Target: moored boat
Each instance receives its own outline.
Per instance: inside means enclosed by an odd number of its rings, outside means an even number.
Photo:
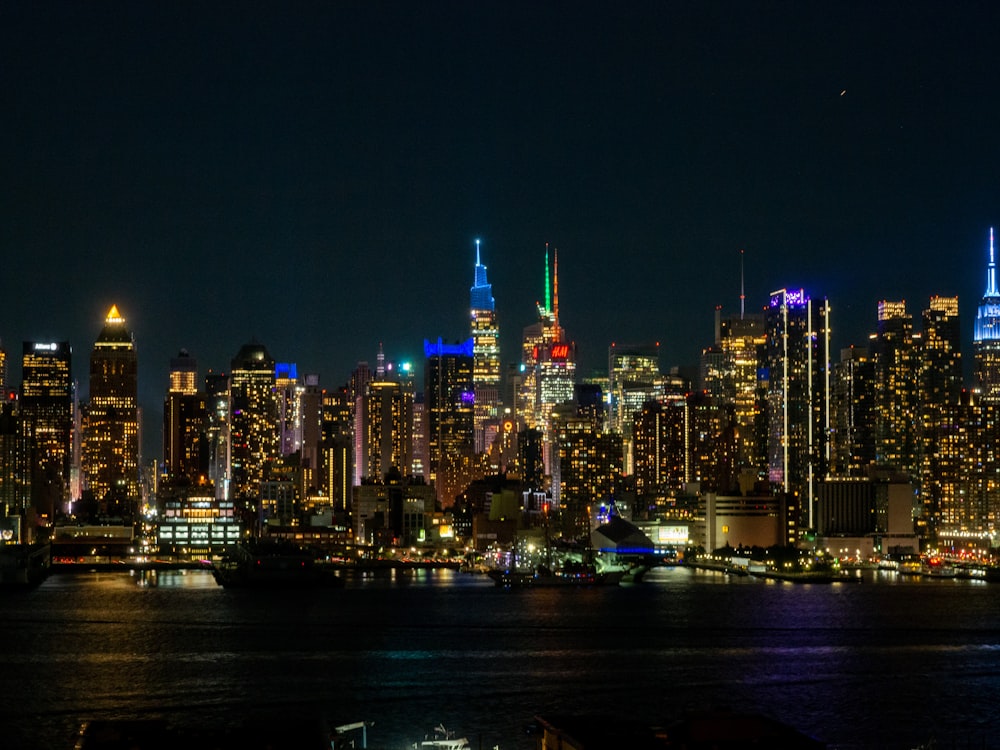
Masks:
[[[213,574],[217,583],[223,587],[250,588],[343,587],[343,580],[331,569],[317,562],[315,555],[308,550],[288,542],[267,540],[258,540],[235,545],[226,554],[221,561],[213,565]]]

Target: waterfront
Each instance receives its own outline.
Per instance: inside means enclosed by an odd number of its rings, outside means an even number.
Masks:
[[[448,571],[387,571],[350,577],[344,589],[316,591],[232,591],[219,588],[206,570],[55,575],[34,591],[4,593],[0,606],[5,690],[0,715],[6,733],[4,747],[69,747],[79,721],[94,718],[163,718],[176,725],[210,727],[237,723],[250,716],[293,724],[319,717],[334,723],[373,721],[369,746],[399,750],[439,723],[468,735],[474,747],[531,748],[535,742],[522,731],[535,714],[629,715],[648,722],[667,721],[699,708],[746,710],[773,716],[836,747],[906,748],[936,738],[942,747],[999,747],[1000,709],[1000,585],[968,581],[918,579],[870,573],[866,584],[788,584],[677,568],[654,571],[641,586],[502,591],[485,578]]]

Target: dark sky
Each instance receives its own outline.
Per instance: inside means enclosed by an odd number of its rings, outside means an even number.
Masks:
[[[833,305],[836,347],[863,342],[874,326],[877,300],[905,298],[917,317],[932,294],[959,295],[968,352],[977,300],[984,290],[988,227],[1000,219],[1000,13],[992,3],[836,2],[364,2],[317,3],[81,2],[0,4],[0,338],[14,361],[8,379],[18,383],[21,340],[71,340],[83,396],[89,350],[111,302],[117,303],[137,338],[143,406],[158,413],[170,357],[184,346],[207,368],[225,370],[242,344],[256,337],[279,360],[295,362],[331,387],[344,383],[358,359],[374,360],[379,340],[390,359],[420,358],[423,338],[464,339],[477,236],[497,302],[505,359],[514,360],[522,328],[534,322],[546,242],[559,249],[561,322],[578,344],[582,372],[605,366],[608,343],[661,341],[663,366],[692,363],[712,337],[713,307],[738,310],[740,248],[745,248],[747,309],[761,308],[772,289],[800,287]]]

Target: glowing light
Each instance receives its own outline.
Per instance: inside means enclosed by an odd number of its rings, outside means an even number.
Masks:
[[[116,305],[113,303],[106,317],[106,323],[111,324],[119,324],[124,323],[124,319],[121,315]]]

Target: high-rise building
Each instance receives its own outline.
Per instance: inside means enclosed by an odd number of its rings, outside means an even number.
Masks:
[[[7,355],[5,350],[2,345],[2,341],[0,341],[0,399],[6,399],[8,395],[7,366]]]
[[[208,476],[215,486],[215,496],[219,499],[232,499],[230,419],[231,408],[229,376],[225,373],[209,371],[205,378],[206,418],[206,440],[208,455]]]
[[[720,408],[732,408],[738,448],[735,470],[756,480],[765,478],[767,465],[767,427],[764,409],[766,394],[759,376],[766,340],[764,316],[759,313],[722,316],[721,309],[717,307],[715,317],[715,343],[703,352],[701,373],[702,389],[711,395]]]
[[[536,303],[538,318],[537,322],[523,329],[520,375],[520,389],[517,395],[516,413],[526,427],[545,431],[545,415],[542,410],[540,400],[540,365],[542,357],[551,345],[561,339],[558,321],[558,313],[552,303],[552,288],[550,282],[550,262],[548,248],[546,244],[544,286],[544,303]]]
[[[278,415],[280,456],[288,456],[294,454],[302,447],[302,396],[305,390],[299,379],[296,363],[275,363],[275,390]]]
[[[630,345],[610,344],[608,356],[608,393],[607,397],[608,415],[606,429],[622,436],[624,453],[625,475],[633,474],[633,417],[645,403],[662,395],[659,365],[659,342],[650,344]]]
[[[74,412],[75,394],[71,371],[72,352],[69,342],[24,342],[23,347],[20,403],[21,425],[27,445],[31,504],[38,516],[45,515],[51,520],[55,512],[63,510],[70,497],[70,475],[73,452]]]
[[[466,474],[464,470],[474,452],[474,393],[473,376],[474,356],[472,339],[453,345],[446,344],[439,338],[436,343],[425,339],[425,384],[424,393],[426,414],[428,455],[427,477],[435,485],[439,502],[446,506],[452,505],[456,494],[463,489],[462,480]]]
[[[829,462],[830,396],[829,366],[830,326],[830,308],[826,301],[816,306],[802,289],[773,291],[765,315],[766,342],[764,363],[767,369],[768,466],[770,482],[781,492],[798,494],[806,523],[812,527],[816,482],[825,476]]]
[[[866,347],[853,347],[841,350],[840,362],[833,364],[831,378],[831,475],[841,477],[865,477],[876,461],[875,440],[875,376],[874,365]]]
[[[84,416],[82,440],[82,468],[85,485],[104,510],[106,501],[111,499],[126,512],[134,513],[140,499],[139,476],[139,422],[137,357],[134,339],[117,307],[113,304],[105,319],[105,323],[92,349],[90,360],[89,398]]]
[[[173,480],[183,479],[193,484],[209,481],[209,448],[207,438],[207,401],[204,393],[199,391],[197,385],[197,361],[185,350],[181,350],[178,355],[170,360],[170,384],[164,403],[163,448],[163,467],[167,478]]]
[[[362,484],[363,480],[382,481],[392,469],[404,476],[408,473],[412,462],[413,393],[398,382],[388,381],[374,381],[368,383],[365,394],[357,400],[355,420],[355,486]]]
[[[876,430],[876,461],[878,465],[896,470],[917,481],[919,473],[917,453],[919,353],[919,338],[913,333],[912,318],[907,312],[905,301],[879,301],[877,331],[871,338],[871,349],[874,366],[876,402],[875,418]]]
[[[347,513],[352,495],[354,447],[352,437],[353,416],[355,403],[351,398],[349,385],[331,390],[323,390],[321,398],[322,452],[320,489],[329,500],[334,511],[342,515]]]
[[[982,400],[992,403],[1000,403],[1000,292],[997,283],[993,228],[990,233],[986,291],[978,308],[974,329],[973,345],[976,388],[979,392]]]
[[[280,454],[280,441],[275,379],[275,362],[261,343],[252,342],[243,346],[231,362],[230,389],[231,408],[230,412],[232,480],[236,495],[249,499],[258,497],[261,483],[266,477],[268,468]]]
[[[476,239],[476,261],[473,285],[470,290],[470,316],[473,347],[473,380],[475,395],[474,415],[475,435],[475,450],[480,453],[488,449],[499,427],[501,398],[501,374],[499,332],[491,284],[487,280],[487,267],[481,263],[480,242]]]

